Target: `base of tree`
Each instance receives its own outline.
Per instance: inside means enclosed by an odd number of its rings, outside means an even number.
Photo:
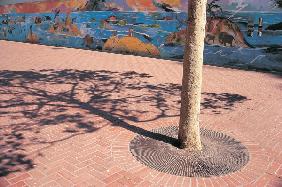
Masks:
[[[249,154],[247,149],[243,144],[231,137],[222,133],[205,129],[201,129],[201,137],[203,148],[203,150],[199,152],[191,152],[178,148],[177,144],[178,127],[174,126],[166,127],[153,130],[150,136],[145,136],[137,135],[130,143],[129,147],[131,152],[136,159],[143,164],[158,171],[180,176],[195,177],[206,177],[226,175],[226,174],[237,171],[247,164],[249,160]]]

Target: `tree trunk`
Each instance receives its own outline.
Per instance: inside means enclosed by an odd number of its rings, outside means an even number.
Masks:
[[[181,148],[187,149],[190,151],[200,151],[202,148],[200,137],[200,129],[199,125],[200,105],[201,97],[202,75],[203,57],[204,45],[205,32],[206,18],[206,6],[207,0],[189,0],[188,11],[188,26],[186,34],[186,45],[184,57],[183,70],[182,88],[181,101],[181,106],[178,138],[180,142]]]

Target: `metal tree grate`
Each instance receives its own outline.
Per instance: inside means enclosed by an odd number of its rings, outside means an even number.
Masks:
[[[178,127],[173,126],[156,129],[152,131],[155,137],[149,137],[138,135],[131,141],[129,147],[134,157],[143,164],[159,171],[179,176],[196,177],[204,177],[219,176],[240,170],[243,166],[247,164],[249,160],[249,155],[246,147],[233,138],[222,133],[205,129],[201,129],[201,138],[203,146],[203,150],[200,152],[194,152],[194,153],[181,149],[176,146],[178,131]]]

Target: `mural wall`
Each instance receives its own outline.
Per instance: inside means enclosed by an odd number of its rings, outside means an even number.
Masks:
[[[43,44],[49,45],[81,48],[162,58],[179,59],[183,58],[185,39],[185,30],[187,26],[187,0],[67,0],[1,0],[0,5],[0,39]],[[210,0],[207,7],[206,43],[205,52],[205,63],[209,64],[235,66],[278,71],[282,71],[282,0]]]

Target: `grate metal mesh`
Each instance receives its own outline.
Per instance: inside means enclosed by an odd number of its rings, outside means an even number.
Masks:
[[[238,141],[231,137],[219,132],[205,129],[201,129],[201,139],[203,146],[203,151],[194,153],[179,148],[175,146],[177,141],[178,127],[174,126],[169,127],[165,127],[153,130],[152,132],[157,138],[138,135],[129,143],[130,150],[134,157],[143,164],[159,171],[179,176],[198,177],[207,177],[224,175],[239,170],[249,162],[249,155],[246,147]],[[157,137],[158,136],[162,137],[162,139]]]

